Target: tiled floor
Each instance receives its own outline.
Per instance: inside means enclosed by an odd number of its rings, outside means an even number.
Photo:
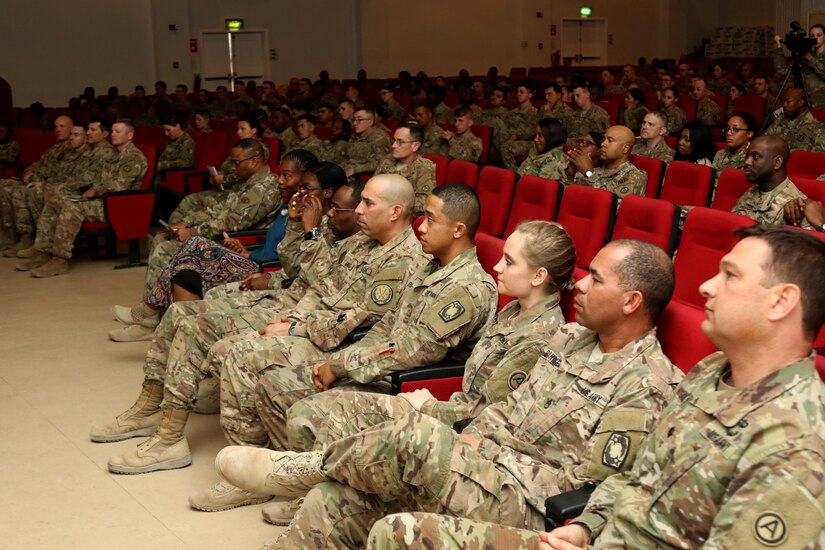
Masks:
[[[185,469],[131,476],[109,474],[105,465],[110,455],[141,442],[142,438],[107,444],[93,444],[87,435],[92,424],[105,421],[129,407],[138,395],[142,378],[142,362],[149,343],[119,344],[108,341],[107,331],[117,326],[108,309],[114,303],[133,305],[139,300],[145,269],[113,270],[114,261],[92,261],[82,258],[72,262],[70,274],[42,281],[12,270],[16,260],[0,258],[0,431],[0,549],[227,549],[255,549],[277,537],[283,529],[262,522],[259,505],[215,513],[198,512],[188,507],[187,495],[217,481],[212,459],[225,442],[216,416],[191,415],[186,432],[193,455],[193,464]]]

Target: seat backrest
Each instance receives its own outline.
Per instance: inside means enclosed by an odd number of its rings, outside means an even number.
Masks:
[[[487,125],[475,124],[471,128],[471,130],[474,135],[482,140],[482,151],[478,160],[479,163],[486,163],[492,138],[492,127]]]
[[[734,112],[745,112],[753,116],[756,121],[758,127],[761,127],[763,122],[766,109],[767,108],[765,99],[759,96],[743,95],[734,100]]]
[[[281,140],[277,138],[262,138],[262,142],[269,148],[269,161],[268,163],[271,171],[277,172],[279,164],[281,145]]]
[[[668,201],[632,195],[628,195],[621,201],[612,235],[612,240],[625,238],[645,241],[658,246],[671,256],[675,249],[678,230],[679,216],[680,209]]]
[[[618,121],[619,108],[617,104],[613,102],[609,101],[600,101],[595,103],[597,105],[603,109],[607,112],[610,118],[610,125],[616,125]]]
[[[629,161],[637,168],[647,174],[647,180],[645,196],[651,198],[655,198],[658,196],[665,172],[665,164],[662,160],[635,154],[631,154]]]
[[[821,181],[808,177],[793,177],[791,179],[795,186],[807,197],[819,202],[825,203],[825,181]]]
[[[479,168],[478,164],[458,159],[454,159],[450,161],[447,171],[445,183],[465,183],[475,189],[477,184]]]
[[[530,175],[520,176],[518,181],[504,234],[505,238],[509,236],[521,222],[529,220],[538,220],[551,221],[555,219],[557,207],[562,195],[563,187],[554,180]]]
[[[497,280],[497,274],[494,269],[503,256],[504,240],[484,233],[478,232],[475,237],[474,242],[476,246],[476,251],[479,262],[485,271],[495,280]],[[508,296],[499,295],[498,310],[514,299]]]
[[[476,190],[479,197],[481,208],[481,219],[479,224],[478,231],[492,235],[499,236],[503,234],[512,201],[517,174],[513,171],[492,166],[485,166],[480,173]]]
[[[699,285],[717,274],[721,258],[731,250],[738,240],[734,233],[737,228],[755,225],[754,221],[744,216],[707,208],[697,207],[690,211],[687,217],[675,261],[676,283],[673,299],[701,308],[704,307],[705,299],[699,294]]]
[[[319,139],[323,141],[329,140],[331,136],[331,127],[325,126],[319,125],[321,124],[316,124],[314,130],[314,135]]]
[[[720,117],[719,124],[723,124],[725,119],[725,115],[727,111],[727,107],[728,99],[726,95],[717,94],[715,95],[709,96],[709,99],[716,103],[720,108]]]
[[[743,170],[734,168],[726,168],[721,173],[717,181],[715,194],[711,206],[713,209],[730,212],[738,200],[753,184],[747,180]]]
[[[605,190],[575,184],[567,186],[561,200],[557,221],[564,227],[574,242],[576,249],[578,266],[587,267],[600,248],[610,239],[615,219],[616,206],[618,202],[617,196]]]
[[[200,162],[203,153],[205,138],[206,134],[191,127],[186,132],[195,140],[195,154],[194,159],[193,166],[198,166]]]
[[[662,313],[657,321],[657,337],[665,354],[673,364],[686,374],[699,361],[717,350],[716,346],[701,332],[701,324],[706,318],[704,310],[678,301],[671,301]]]
[[[58,142],[54,132],[44,132],[40,130],[29,128],[15,128],[13,137],[21,147],[18,161],[22,166],[27,166],[35,162],[50,148]]]
[[[681,206],[700,206],[704,207],[710,204],[712,189],[713,171],[710,166],[696,164],[684,161],[673,161],[668,166],[665,174],[660,197]]]
[[[578,291],[574,288],[573,290],[561,294],[560,306],[561,308],[566,322],[570,323],[576,321],[575,309],[574,304],[574,300]],[[579,267],[574,268],[573,277],[576,282],[589,275],[588,271]]]
[[[679,106],[685,111],[686,117],[686,121],[690,122],[691,121],[695,120],[698,106],[697,102],[686,94],[682,94],[679,99]]]
[[[143,153],[147,160],[147,170],[141,183],[140,189],[141,191],[152,190],[157,163],[157,150],[153,145],[135,143],[135,146]]]
[[[210,166],[219,167],[223,162],[227,156],[225,153],[227,138],[227,134],[220,132],[214,131],[206,134],[204,140],[203,152],[197,170],[204,171]]]
[[[799,150],[795,150],[790,155],[787,166],[787,176],[795,182],[794,178],[800,176],[814,179],[825,173],[825,152],[816,152]]]
[[[436,185],[441,185],[446,182],[447,172],[449,164],[448,156],[431,153],[424,153],[423,157],[428,159],[435,163],[436,167]]]

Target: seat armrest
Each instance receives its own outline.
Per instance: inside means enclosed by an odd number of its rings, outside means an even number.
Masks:
[[[443,378],[462,377],[464,374],[464,361],[446,360],[438,364],[415,368],[410,370],[393,372],[391,375],[391,394],[396,394],[400,392],[401,385],[406,382],[441,379]]]
[[[595,485],[587,485],[577,490],[559,494],[554,496],[548,497],[545,501],[546,514],[545,515],[545,530],[549,532],[556,528],[564,525],[566,521],[573,519],[581,514],[585,508],[592,493],[596,487]]]

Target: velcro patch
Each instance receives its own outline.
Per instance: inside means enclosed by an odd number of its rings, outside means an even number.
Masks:
[[[783,543],[787,537],[788,531],[786,524],[781,515],[775,512],[766,512],[759,515],[754,522],[753,527],[753,534],[761,543],[770,546],[777,546]]]
[[[515,390],[523,383],[528,374],[523,371],[517,370],[510,374],[508,381],[508,385],[511,390]]]
[[[623,467],[629,453],[631,440],[630,437],[624,434],[613,432],[609,438],[602,452],[602,464],[609,467],[619,470]]]
[[[456,300],[448,304],[441,309],[438,314],[443,322],[448,323],[458,318],[465,312],[465,308],[460,302]]]
[[[379,306],[383,306],[387,304],[392,300],[394,293],[392,287],[386,284],[377,284],[372,290],[370,294],[372,301]]]

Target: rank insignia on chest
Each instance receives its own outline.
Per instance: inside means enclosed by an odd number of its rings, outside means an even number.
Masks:
[[[630,437],[621,433],[612,433],[605,446],[602,455],[602,463],[607,466],[619,470],[623,466],[630,449]]]
[[[465,311],[464,306],[458,301],[453,301],[445,306],[440,310],[438,314],[441,319],[446,323],[448,323],[456,319],[462,315]]]
[[[370,296],[374,303],[381,306],[388,304],[392,300],[393,296],[393,289],[389,285],[385,284],[379,284],[372,289]]]

